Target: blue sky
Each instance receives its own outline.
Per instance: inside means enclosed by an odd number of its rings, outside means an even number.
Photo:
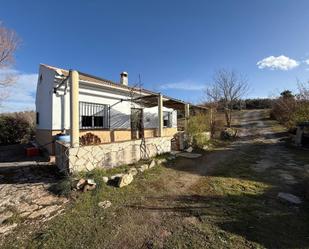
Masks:
[[[1,1],[0,18],[6,26],[16,31],[22,40],[22,44],[16,54],[16,64],[14,69],[20,74],[18,83],[0,111],[33,109],[36,79],[39,63],[44,63],[64,68],[71,68],[113,80],[118,82],[120,71],[129,72],[129,82],[132,84],[138,80],[138,75],[141,74],[143,87],[196,103],[202,99],[203,89],[211,82],[214,71],[221,68],[233,69],[246,75],[252,89],[247,97],[265,97],[276,94],[285,89],[295,89],[297,80],[309,80],[309,66],[306,62],[309,57],[309,1],[266,0],[252,1],[228,0],[216,1],[198,0],[190,1],[180,0],[134,1],[116,1],[81,0],[69,1],[23,1]]]

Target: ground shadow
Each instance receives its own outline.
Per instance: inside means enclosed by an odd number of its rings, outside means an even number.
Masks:
[[[260,195],[243,194],[241,195],[213,196],[191,195],[167,196],[146,198],[145,204],[130,205],[129,208],[131,208],[148,211],[169,212],[175,212],[184,217],[196,217],[199,222],[204,223],[214,224],[224,231],[239,235],[250,241],[258,243],[268,248],[307,248],[309,245],[309,215],[306,211],[308,204],[305,204],[295,211],[295,207],[281,202],[272,196],[271,190]]]
[[[14,144],[12,145],[0,146],[0,164],[3,162],[25,162],[29,161],[43,162],[47,162],[49,161],[49,157],[45,155],[40,155],[31,157],[27,157],[25,151],[26,145],[24,144]]]
[[[62,177],[62,176],[56,166],[52,165],[44,165],[40,166],[34,165],[25,165],[21,166],[10,166],[6,167],[2,166],[0,168],[0,184],[21,184],[42,183],[57,183]]]

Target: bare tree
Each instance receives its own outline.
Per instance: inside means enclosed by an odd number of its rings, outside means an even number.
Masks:
[[[7,95],[7,91],[6,93],[7,88],[16,82],[16,75],[12,69],[11,69],[14,63],[14,54],[20,42],[20,41],[15,31],[11,30],[7,28],[0,22],[0,101],[4,99]]]
[[[298,88],[299,93],[298,93],[297,97],[299,100],[308,101],[309,101],[309,81],[305,82],[301,82],[299,81],[297,82]]]
[[[233,108],[237,102],[247,94],[249,90],[249,85],[248,87],[247,79],[242,75],[234,71],[229,71],[225,69],[219,69],[214,75],[213,79],[213,83],[205,90],[206,97],[210,103],[217,108],[221,102],[222,103],[225,114],[226,123],[229,128],[232,122],[232,112]]]

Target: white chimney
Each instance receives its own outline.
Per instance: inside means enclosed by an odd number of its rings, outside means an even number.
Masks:
[[[122,72],[120,75],[120,84],[123,85],[128,86],[128,73],[126,72]]]

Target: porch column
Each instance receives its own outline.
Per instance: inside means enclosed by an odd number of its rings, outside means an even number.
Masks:
[[[185,104],[185,131],[187,131],[188,124],[190,113],[190,109],[189,104]]]
[[[77,71],[73,70],[74,71],[70,71],[70,79],[71,83],[70,90],[70,125],[71,123],[70,132],[70,143],[71,147],[79,147],[79,74]]]
[[[163,99],[162,94],[159,94],[158,99],[158,136],[161,137],[163,136]]]

